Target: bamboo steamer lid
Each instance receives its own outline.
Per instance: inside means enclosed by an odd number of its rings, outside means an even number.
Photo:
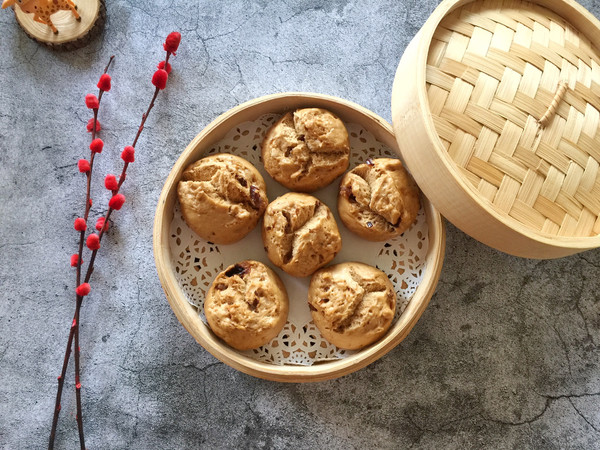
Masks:
[[[490,246],[513,255],[534,258],[557,258],[600,246],[600,51],[600,22],[574,1],[542,1],[500,0],[470,1],[446,0],[441,3],[407,48],[398,67],[392,95],[392,113],[395,134],[404,160],[422,190],[446,218],[469,235]]]

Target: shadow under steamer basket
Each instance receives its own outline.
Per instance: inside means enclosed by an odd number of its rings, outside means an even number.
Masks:
[[[197,311],[187,300],[174,275],[169,244],[169,225],[174,216],[174,206],[177,200],[177,184],[184,169],[191,163],[199,159],[216,143],[240,123],[254,120],[263,115],[271,113],[282,113],[302,107],[317,107],[329,110],[340,117],[345,123],[358,123],[383,144],[398,154],[398,146],[390,125],[380,117],[356,104],[345,100],[320,94],[302,93],[283,93],[258,98],[237,106],[218,117],[193,139],[176,162],[165,183],[157,207],[154,224],[154,252],[158,275],[170,305],[178,319],[189,333],[208,351],[215,357],[234,368],[250,375],[275,381],[296,382],[320,381],[339,377],[355,371],[378,359],[397,345],[406,337],[425,309],[434,292],[441,270],[445,248],[445,231],[440,214],[425,197],[421,197],[427,220],[429,243],[422,279],[406,309],[384,337],[375,343],[343,359],[323,362],[309,366],[275,365],[254,360],[229,347],[216,337],[200,318]]]

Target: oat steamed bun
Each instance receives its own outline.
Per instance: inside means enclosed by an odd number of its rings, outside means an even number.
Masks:
[[[316,198],[307,194],[297,193],[288,193],[274,200],[266,209],[262,228],[263,244],[271,261],[290,275],[301,277],[311,275],[314,271],[330,262],[341,249],[342,243],[340,234],[335,220],[329,208]]]
[[[265,265],[257,261],[247,260],[228,267],[216,277],[209,289],[205,299],[204,310],[207,321],[212,331],[220,338],[232,347],[241,350],[256,348],[266,344],[279,334],[286,322],[289,310],[288,297],[285,287],[275,272]]]
[[[363,238],[372,241],[384,241],[404,233],[416,219],[420,206],[418,188],[399,160],[390,158],[378,158],[359,165],[344,175],[340,183],[338,198],[338,210],[340,218],[345,226],[351,231]]]
[[[229,154],[216,154],[205,157],[187,167],[183,173],[177,191],[184,219],[191,229],[204,239],[219,244],[230,244],[238,241],[248,234],[257,224],[264,212],[268,202],[264,180],[256,168],[243,158]]]
[[[309,286],[308,301],[314,322],[324,338],[339,348],[353,350],[362,348],[378,340],[388,331],[394,318],[396,303],[396,295],[392,284],[385,273],[374,267],[358,262],[346,262],[321,269],[313,275]]]
[[[347,169],[349,161],[350,147],[348,135],[345,125],[339,118],[329,111],[318,108],[306,108],[287,113],[269,129],[262,143],[262,157],[265,169],[273,178],[284,186],[294,191],[311,192],[327,186]]]

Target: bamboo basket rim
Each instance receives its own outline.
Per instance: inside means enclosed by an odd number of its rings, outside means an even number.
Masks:
[[[474,190],[457,168],[455,163],[444,147],[433,120],[425,83],[419,88],[416,94],[423,109],[422,119],[427,125],[426,132],[432,143],[436,154],[453,177],[467,195],[481,207],[481,213],[486,214],[495,220],[504,223],[514,231],[529,239],[549,246],[579,250],[584,250],[600,246],[600,234],[595,236],[558,236],[533,230],[511,216],[502,214],[497,211],[483,199],[479,193]],[[481,0],[443,0],[436,8],[419,32],[420,38],[418,43],[416,75],[417,79],[426,80],[426,69],[429,50],[434,34],[441,22],[450,13],[467,4],[476,2]],[[600,30],[600,21],[578,3],[572,0],[562,0],[556,3],[551,0],[522,0],[524,2],[542,6],[558,14],[563,11],[562,6],[570,9],[581,18],[590,22],[595,30]],[[588,29],[579,31],[593,42],[597,42],[600,49],[600,31],[594,40],[589,36],[593,33]]]
[[[178,158],[164,183],[156,209],[153,233],[153,249],[158,276],[168,301],[178,320],[200,345],[219,360],[240,371],[253,376],[274,381],[295,382],[321,381],[346,375],[366,366],[391,350],[405,338],[421,316],[434,292],[441,272],[445,250],[445,227],[439,212],[423,195],[422,197],[428,223],[429,235],[429,246],[425,262],[426,266],[422,280],[402,315],[385,336],[374,344],[344,359],[307,366],[275,365],[257,361],[239,353],[219,340],[201,320],[193,306],[186,299],[170,267],[169,231],[168,226],[172,218],[176,187],[184,168],[225,134],[222,130],[228,131],[236,124],[247,120],[240,117],[259,117],[262,113],[254,113],[255,110],[266,109],[262,114],[269,112],[281,112],[298,107],[314,106],[328,107],[343,118],[342,110],[361,117],[365,121],[360,123],[372,132],[374,128],[378,128],[378,140],[384,137],[388,146],[400,157],[392,126],[376,114],[353,102],[328,95],[304,92],[284,92],[260,97],[241,104],[220,115],[204,128],[188,145]],[[272,109],[265,108],[270,104],[274,105]]]

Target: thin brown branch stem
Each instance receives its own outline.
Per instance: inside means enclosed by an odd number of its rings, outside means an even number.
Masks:
[[[74,322],[75,322],[74,342],[75,376],[75,383],[77,412],[76,419],[78,427],[80,446],[81,450],[85,450],[85,442],[83,426],[83,419],[81,401],[80,363],[79,329],[79,323],[81,304],[83,302],[78,302],[76,309]]]
[[[112,62],[115,57],[115,55],[111,55],[107,64],[104,69],[103,74],[105,74],[107,73],[110,66]]]
[[[58,385],[55,410],[50,437],[49,445],[48,449],[53,449],[56,431],[58,420],[58,413],[61,408],[61,402],[62,390],[70,356],[72,343],[74,335],[74,327],[72,324],[70,331],[65,352],[62,370],[60,375],[58,378]],[[77,299],[77,303],[79,306],[82,297],[78,296]]]
[[[135,147],[144,127],[144,125],[148,117],[160,90],[157,86],[148,108],[146,112],[142,115],[142,120],[137,133],[133,142],[132,146]]]

